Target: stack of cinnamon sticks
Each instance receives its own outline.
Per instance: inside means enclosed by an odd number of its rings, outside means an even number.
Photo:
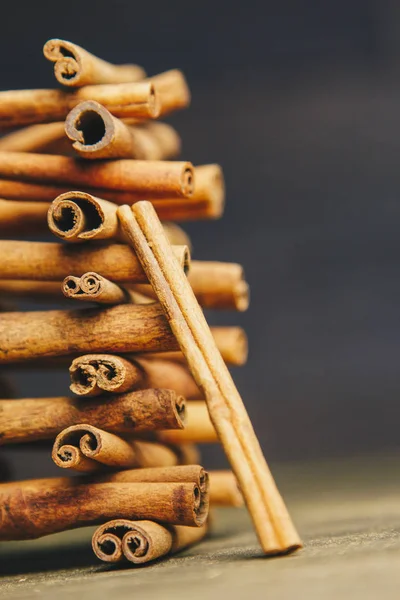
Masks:
[[[5,239],[0,240],[0,298],[92,303],[90,307],[28,312],[0,312],[0,365],[36,368],[69,368],[73,396],[0,400],[0,444],[31,444],[44,439],[57,466],[79,472],[79,476],[0,483],[0,506],[4,507],[0,528],[0,540],[25,539],[90,524],[100,524],[93,537],[93,549],[100,560],[144,563],[169,554],[200,540],[207,532],[209,504],[239,506],[245,499],[265,554],[282,554],[300,547],[300,541],[264,459],[242,401],[225,365],[243,365],[248,356],[245,331],[237,327],[208,327],[201,309],[247,310],[249,295],[242,268],[239,264],[190,260],[190,239],[177,222],[196,219],[215,219],[223,213],[224,189],[222,170],[218,165],[193,166],[177,159],[182,142],[174,128],[156,119],[189,105],[190,94],[183,74],[178,69],[148,78],[142,68],[135,65],[114,66],[65,40],[49,40],[44,47],[44,56],[54,63],[55,76],[63,89],[0,92],[0,128],[13,130],[0,139],[0,196],[0,232]],[[197,444],[221,442],[234,471],[206,473],[199,463]],[[48,230],[60,240],[41,242],[27,240]]]

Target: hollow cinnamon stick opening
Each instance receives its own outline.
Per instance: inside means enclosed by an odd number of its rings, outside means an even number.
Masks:
[[[0,177],[36,182],[61,183],[77,188],[86,187],[126,191],[154,198],[188,198],[192,196],[195,188],[195,178],[194,169],[190,162],[176,161],[142,161],[125,159],[86,163],[67,156],[16,152],[0,152]]]
[[[208,501],[195,483],[105,483],[71,484],[63,488],[38,486],[34,482],[24,482],[23,487],[18,482],[13,485],[5,483],[0,485],[0,504],[9,507],[0,524],[0,541],[11,540],[34,539],[48,534],[93,524],[98,524],[105,520],[116,518],[147,519],[174,524],[200,526],[205,522],[208,512]]]
[[[273,554],[286,553],[301,547],[301,542],[265,460],[241,398],[219,353],[206,321],[187,280],[179,271],[169,243],[162,231],[161,225],[150,202],[139,202],[131,208],[127,206],[118,208],[118,216],[129,242],[135,250],[146,272],[169,319],[172,328],[188,361],[192,374],[205,396],[212,421],[240,485],[261,544],[265,553]]]
[[[88,272],[80,277],[70,276],[66,277],[62,284],[62,290],[65,297],[88,302],[95,302],[100,304],[111,305],[130,303],[132,300],[130,293],[125,289],[103,277],[95,272]]]
[[[118,237],[118,221],[116,215],[116,205],[108,201],[100,199],[81,191],[70,191],[57,197],[48,208],[47,221],[50,231],[62,239],[70,241],[85,241],[91,239],[106,239]]]
[[[207,524],[197,528],[181,526],[164,526],[151,521],[132,521],[121,519],[115,519],[99,527],[92,536],[92,547],[95,554],[99,559],[105,562],[119,562],[124,559],[135,564],[144,564],[179,551],[200,541],[207,534]]]
[[[50,39],[45,44],[43,50],[45,58],[54,63],[54,73],[58,82],[66,86],[73,87],[78,87],[89,84],[118,83],[139,81],[145,77],[145,73],[141,66],[133,65],[115,65],[105,61],[95,56],[79,46],[67,40],[55,39]]]
[[[70,390],[80,396],[95,396],[105,392],[112,393],[121,393],[135,389],[146,388],[158,388],[173,389],[179,394],[187,398],[194,398],[199,397],[200,392],[192,377],[185,366],[169,361],[143,358],[132,358],[128,360],[119,356],[103,354],[83,355],[74,359],[69,369],[71,381]]]
[[[101,397],[93,399],[85,399],[61,397],[12,400],[0,400],[0,444],[22,443],[55,437],[61,430],[71,426],[85,423],[113,433],[130,433],[177,428],[183,428],[185,417],[185,399],[172,390],[158,389],[147,389],[113,397]]]
[[[48,204],[43,202],[30,202],[7,200],[0,199],[0,235],[7,237],[15,235],[21,235],[41,233],[46,232],[47,228],[46,217],[48,208]]]
[[[104,277],[117,282],[147,282],[147,278],[137,258],[127,245],[120,244],[112,244],[105,246],[87,247],[83,250],[76,245],[68,245],[59,243],[4,240],[0,240],[0,255],[3,259],[0,263],[0,279],[22,279],[52,281],[62,281],[67,273],[83,273],[89,271],[101,273]],[[181,246],[175,246],[175,251],[183,269],[188,270],[190,263],[190,254],[187,247]]]

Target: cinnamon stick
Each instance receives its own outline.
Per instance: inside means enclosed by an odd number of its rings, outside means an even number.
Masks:
[[[200,392],[192,377],[185,366],[170,361],[141,358],[129,359],[109,354],[89,354],[74,359],[69,369],[71,381],[70,389],[76,395],[89,397],[96,396],[105,392],[112,393],[122,393],[136,389],[151,388],[158,388],[173,389],[179,394],[187,398],[199,398]]]
[[[50,231],[62,239],[72,242],[79,241],[86,241],[92,239],[105,239],[116,238],[119,232],[119,228],[116,213],[117,206],[109,201],[97,198],[84,192],[76,191],[72,191],[60,195],[48,206],[47,221]],[[31,203],[34,207],[37,203]]]
[[[95,272],[88,272],[80,277],[70,276],[66,277],[62,284],[62,291],[67,298],[99,303],[99,304],[112,305],[130,303],[132,299],[128,291],[116,284],[103,277]]]
[[[164,526],[152,521],[145,520],[141,521],[132,521],[124,519],[115,519],[100,526],[94,533],[92,539],[92,547],[95,554],[101,561],[115,563],[125,559],[134,564],[146,564],[159,558],[176,553],[200,541],[207,534],[207,524],[197,528],[181,526]]]
[[[186,278],[179,269],[155,212],[149,202],[138,202],[131,210],[128,206],[120,207],[118,213],[124,231],[149,278],[165,311],[174,332],[186,357],[193,376],[205,395],[212,421],[239,483],[264,552],[270,554],[286,553],[300,547],[301,542],[267,465],[241,398],[216,346],[206,321]]]
[[[210,419],[206,403],[200,400],[198,401],[192,401],[187,404],[186,411],[185,428],[178,431],[162,431],[157,434],[157,439],[165,443],[181,444],[190,443],[213,443],[218,442],[218,437],[215,429]]]
[[[147,519],[174,524],[181,524],[193,526],[201,526],[207,518],[208,506],[206,499],[196,484],[190,483],[105,483],[71,484],[64,488],[37,486],[34,481],[22,484],[18,482],[11,484],[0,484],[0,506],[7,506],[0,525],[0,541],[11,540],[34,539],[48,534],[89,525],[98,524],[105,520],[114,518]]]
[[[193,194],[195,183],[194,169],[190,162],[174,161],[143,161],[124,159],[109,161],[86,163],[67,156],[27,153],[21,152],[0,152],[0,177],[37,182],[55,182],[78,188],[82,186],[104,189],[119,190],[154,198],[190,198]]]
[[[87,100],[94,100],[106,106],[115,116],[129,118],[145,119],[158,117],[161,111],[160,100],[152,83],[144,81],[140,82],[116,84],[90,85],[71,91],[51,89],[19,90],[6,91],[0,92],[0,127],[5,128],[63,120],[77,103]]]
[[[210,487],[210,503],[215,506],[227,506],[240,507],[244,505],[244,500],[239,488],[237,481],[232,471],[226,470],[209,471]]]
[[[177,69],[173,69],[147,79],[153,84],[160,99],[161,108],[160,112],[160,116],[164,116],[171,112],[185,108],[190,104],[190,92],[183,73]]]
[[[111,400],[109,396],[92,399],[85,399],[61,397],[12,400],[0,400],[0,445],[14,443],[24,443],[44,439],[54,438],[61,430],[73,425],[88,424],[113,433],[132,433],[183,427],[185,412],[185,401],[172,390],[148,389],[113,397]]]
[[[42,233],[47,230],[46,215],[47,217],[48,204],[44,202],[29,202],[6,200],[0,199],[0,235],[9,237],[16,234],[20,235]]]
[[[71,147],[65,134],[65,127],[64,122],[52,122],[54,123],[39,124],[26,127],[12,132],[4,136],[0,140],[0,151],[17,152],[44,152],[62,154]]]
[[[98,470],[105,466],[122,468],[137,467],[167,467],[177,464],[177,456],[172,450],[160,444],[146,441],[128,441],[116,435],[93,426],[86,424],[78,424],[65,429],[58,434],[53,445],[52,458],[56,465],[63,468],[84,472],[90,472]]]
[[[0,240],[0,255],[3,259],[0,263],[0,279],[21,279],[53,281],[62,281],[67,273],[83,273],[87,271],[99,272],[105,277],[111,279],[115,282],[147,282],[147,278],[139,262],[128,247],[122,244],[112,244],[105,246],[85,247],[84,251],[76,245],[67,245],[59,243]],[[182,267],[187,270],[190,263],[190,256],[186,246],[175,246],[174,250]]]
[[[116,213],[117,205],[113,203],[96,197],[85,192],[75,191],[70,191],[60,195],[52,202],[48,208],[47,222],[51,231],[60,238],[71,242],[98,239],[117,239],[121,237]],[[172,223],[165,223],[164,228],[169,239],[173,244],[190,246],[190,240],[186,233],[177,225]]]
[[[153,126],[130,126],[111,114],[104,106],[92,100],[87,100],[74,107],[67,117],[65,123],[65,132],[69,139],[73,142],[72,147],[80,157],[87,159],[133,158],[143,160],[161,160],[174,157],[180,152],[180,139],[176,132],[169,126],[165,124],[154,123]]]
[[[145,77],[145,73],[141,66],[133,65],[115,65],[100,59],[79,46],[66,40],[56,39],[50,39],[45,44],[43,50],[45,58],[54,63],[54,73],[58,82],[66,86],[73,87],[78,87],[89,84],[118,83],[139,81]]]

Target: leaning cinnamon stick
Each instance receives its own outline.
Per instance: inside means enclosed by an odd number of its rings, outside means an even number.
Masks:
[[[32,539],[60,531],[100,523],[105,520],[114,518],[147,519],[174,524],[181,524],[200,527],[205,521],[208,513],[207,501],[196,484],[190,483],[129,483],[73,484],[63,489],[39,487],[33,482],[22,485],[16,484],[0,484],[0,506],[8,506],[0,524],[0,541],[11,540]]]
[[[128,441],[116,435],[88,424],[80,424],[66,428],[58,434],[53,445],[52,458],[56,465],[63,468],[84,472],[91,472],[100,469],[104,466],[124,468],[135,467],[167,467],[177,464],[177,457],[172,450],[160,444],[144,441]]]
[[[195,179],[193,166],[189,162],[173,161],[140,161],[124,159],[111,161],[84,163],[73,158],[63,156],[17,152],[0,152],[0,177],[37,182],[56,182],[80,188],[81,186],[126,191],[141,196],[146,196],[154,198],[188,198],[193,195]]]
[[[80,277],[70,276],[66,277],[62,284],[62,291],[66,297],[83,301],[95,302],[100,304],[111,305],[130,303],[132,299],[128,291],[116,284],[103,277],[95,272],[88,272]]]
[[[55,437],[61,430],[71,426],[85,423],[113,433],[132,433],[182,427],[185,413],[185,401],[172,390],[149,389],[113,397],[102,397],[94,399],[85,399],[60,397],[13,400],[0,400],[0,444],[22,443]]]
[[[240,485],[264,552],[269,554],[286,553],[301,546],[301,542],[269,470],[241,398],[219,353],[204,317],[186,278],[179,269],[155,212],[149,202],[139,202],[131,209],[127,206],[119,208],[118,212],[122,227],[149,278],[168,317],[172,329],[176,335],[194,377],[206,398],[211,418]]]
[[[71,246],[58,243],[0,240],[0,255],[3,259],[0,263],[0,279],[21,279],[55,281],[61,282],[64,278],[66,273],[83,273],[87,271],[99,272],[105,277],[111,279],[115,282],[147,282],[147,278],[138,260],[126,246],[121,244],[114,244],[98,247],[86,247],[84,251],[75,245]],[[190,262],[190,256],[186,246],[175,246],[175,251],[182,268],[188,269]]]
[[[171,127],[165,124],[154,123],[153,126],[130,126],[111,114],[104,106],[92,100],[87,100],[74,107],[67,117],[65,123],[65,132],[69,139],[73,142],[72,146],[79,156],[88,159],[133,158],[143,160],[162,160],[176,156],[180,149],[180,138]]]
[[[182,365],[169,361],[153,359],[137,358],[128,360],[122,357],[109,354],[89,354],[74,359],[69,369],[71,381],[70,390],[80,396],[96,396],[105,392],[112,393],[122,393],[136,389],[151,388],[158,388],[173,389],[179,394],[187,398],[194,398],[199,397],[200,392],[187,368]]]
[[[181,526],[164,526],[152,521],[132,521],[124,519],[116,519],[100,526],[94,533],[92,539],[92,547],[95,554],[102,561],[115,563],[125,559],[135,564],[145,564],[164,556],[173,554],[200,541],[207,534],[207,524],[197,528]]]
[[[115,65],[102,60],[75,44],[65,40],[57,39],[50,39],[45,44],[43,50],[44,56],[50,61],[54,63],[54,71],[57,81],[65,86],[78,87],[89,84],[118,83],[139,81],[145,77],[145,73],[143,69],[136,65]]]
[[[41,233],[45,232],[47,228],[46,217],[48,208],[48,204],[43,202],[29,202],[6,200],[0,199],[0,235],[5,236],[19,235]]]
[[[76,104],[85,100],[95,100],[107,107],[115,116],[129,118],[145,119],[158,117],[161,110],[159,98],[152,83],[144,81],[132,83],[95,85],[89,85],[73,91],[67,91],[52,89],[18,90],[0,92],[0,127],[5,128],[63,120]]]

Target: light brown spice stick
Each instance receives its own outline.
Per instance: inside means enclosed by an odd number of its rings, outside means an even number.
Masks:
[[[85,192],[75,191],[70,191],[58,196],[48,207],[47,221],[51,232],[62,239],[72,242],[78,242],[95,239],[117,239],[121,237],[118,221],[116,214],[117,205],[113,203],[96,197]],[[165,223],[164,228],[169,240],[173,244],[190,246],[190,238],[179,226],[173,223]],[[35,203],[28,202],[20,203],[31,206]],[[17,200],[14,205],[18,210]]]
[[[0,400],[0,444],[20,443],[53,438],[62,430],[73,425],[88,424],[113,433],[132,433],[183,427],[185,412],[185,402],[183,397],[177,395],[175,391],[162,389],[147,389],[113,397],[105,396],[93,399],[85,399],[61,397],[12,400]]]
[[[64,122],[52,122],[54,123],[39,124],[26,127],[12,132],[4,136],[0,140],[0,151],[17,152],[44,152],[60,154],[66,154],[70,149],[70,144],[65,134],[65,126]]]
[[[111,279],[115,282],[147,282],[147,278],[139,262],[126,245],[120,244],[113,244],[102,246],[85,247],[84,252],[78,245],[68,245],[59,243],[0,240],[0,255],[3,259],[0,263],[0,279],[22,279],[52,281],[62,281],[67,273],[76,273],[81,274],[87,271],[99,272],[105,277]],[[183,269],[187,270],[190,264],[190,256],[187,246],[175,246],[174,250]]]
[[[34,482],[24,485],[22,491],[17,484],[11,485],[6,483],[0,485],[0,504],[9,508],[3,516],[0,526],[0,540],[34,539],[54,532],[100,523],[105,520],[118,517],[134,519],[148,519],[175,524],[183,524],[193,526],[200,526],[206,521],[209,507],[196,483],[125,483],[76,484],[64,489],[37,487]]]
[[[147,79],[153,84],[160,99],[161,108],[160,112],[160,116],[164,116],[173,111],[182,109],[187,107],[190,103],[191,98],[189,89],[183,73],[177,69],[173,69]]]
[[[71,91],[52,89],[16,90],[0,92],[0,127],[5,128],[63,120],[77,103],[87,100],[94,100],[106,106],[115,116],[129,118],[145,119],[158,117],[161,111],[160,100],[152,83],[144,81],[140,82],[116,84],[90,85]]]
[[[150,467],[160,467],[171,466],[177,464],[177,458],[173,451],[160,444],[144,441],[128,441],[116,435],[88,424],[78,424],[62,430],[57,436],[53,445],[52,458],[56,465],[63,468],[84,472],[92,472],[105,466],[117,468]]]
[[[301,542],[268,467],[241,398],[211,335],[208,325],[185,276],[181,276],[179,269],[155,212],[149,202],[139,202],[131,209],[126,206],[119,208],[118,214],[125,233],[135,251],[157,294],[197,383],[205,395],[211,418],[240,486],[264,552],[268,554],[286,553],[300,547]]]
[[[162,431],[157,434],[157,439],[166,443],[182,444],[189,443],[214,443],[218,442],[218,436],[209,416],[206,403],[201,400],[195,400],[188,403],[186,409],[186,416],[184,429],[177,431]]]
[[[105,392],[112,393],[122,393],[136,389],[151,388],[158,388],[173,389],[179,394],[187,398],[199,398],[200,392],[191,375],[185,366],[170,361],[141,358],[129,359],[109,354],[91,354],[81,356],[73,360],[69,370],[71,381],[70,389],[76,395],[89,397],[96,396]]]
[[[58,82],[66,86],[73,87],[79,87],[90,84],[117,83],[138,81],[145,78],[145,71],[139,66],[130,64],[124,65],[115,65],[105,61],[95,56],[79,46],[69,41],[58,39],[49,39],[44,46],[43,51],[45,58],[54,63],[54,73]]]
[[[44,202],[30,202],[7,200],[0,199],[0,235],[4,237],[7,236],[33,234],[46,232],[47,228],[46,217],[48,208],[48,204]]]
[[[247,310],[249,303],[249,287],[244,277],[243,267],[236,263],[205,261],[191,261],[191,266],[188,275],[188,279],[199,303],[203,308],[216,309],[230,309],[239,311],[243,311]],[[141,293],[150,297],[156,298],[156,294],[150,284],[134,285],[134,288]]]
[[[238,507],[243,506],[244,500],[238,485],[237,480],[232,471],[226,470],[216,470],[214,471],[209,471],[210,487],[210,503],[215,506],[231,506]]]
[[[166,198],[188,198],[193,195],[195,183],[194,169],[190,162],[174,161],[142,161],[125,159],[87,163],[66,156],[28,153],[20,152],[0,152],[0,177],[37,182],[61,183],[80,188],[81,186],[125,191],[161,199]]]
[[[130,126],[111,114],[104,106],[92,100],[80,103],[72,109],[65,121],[65,133],[72,142],[72,147],[81,158],[93,159],[130,158],[142,160],[162,160],[175,157],[180,153],[180,138],[171,126],[161,123],[155,123],[147,125]]]
[[[76,191],[71,191],[59,196],[48,206],[47,221],[49,230],[57,236],[70,242],[77,242],[86,241],[92,239],[104,239],[117,238],[119,234],[119,227],[116,212],[117,206],[113,203],[93,196],[84,192]],[[37,203],[30,203],[34,205]]]
[[[164,526],[152,521],[131,521],[124,519],[116,519],[100,526],[94,533],[92,539],[92,547],[95,554],[101,561],[114,563],[124,560],[137,564],[144,564],[165,556],[173,554],[200,541],[207,533],[207,524],[197,528],[181,526]]]
[[[116,284],[103,277],[95,272],[88,272],[80,277],[70,276],[66,277],[62,284],[62,289],[63,293],[67,298],[108,305],[113,305],[129,303],[135,300],[128,291]]]

